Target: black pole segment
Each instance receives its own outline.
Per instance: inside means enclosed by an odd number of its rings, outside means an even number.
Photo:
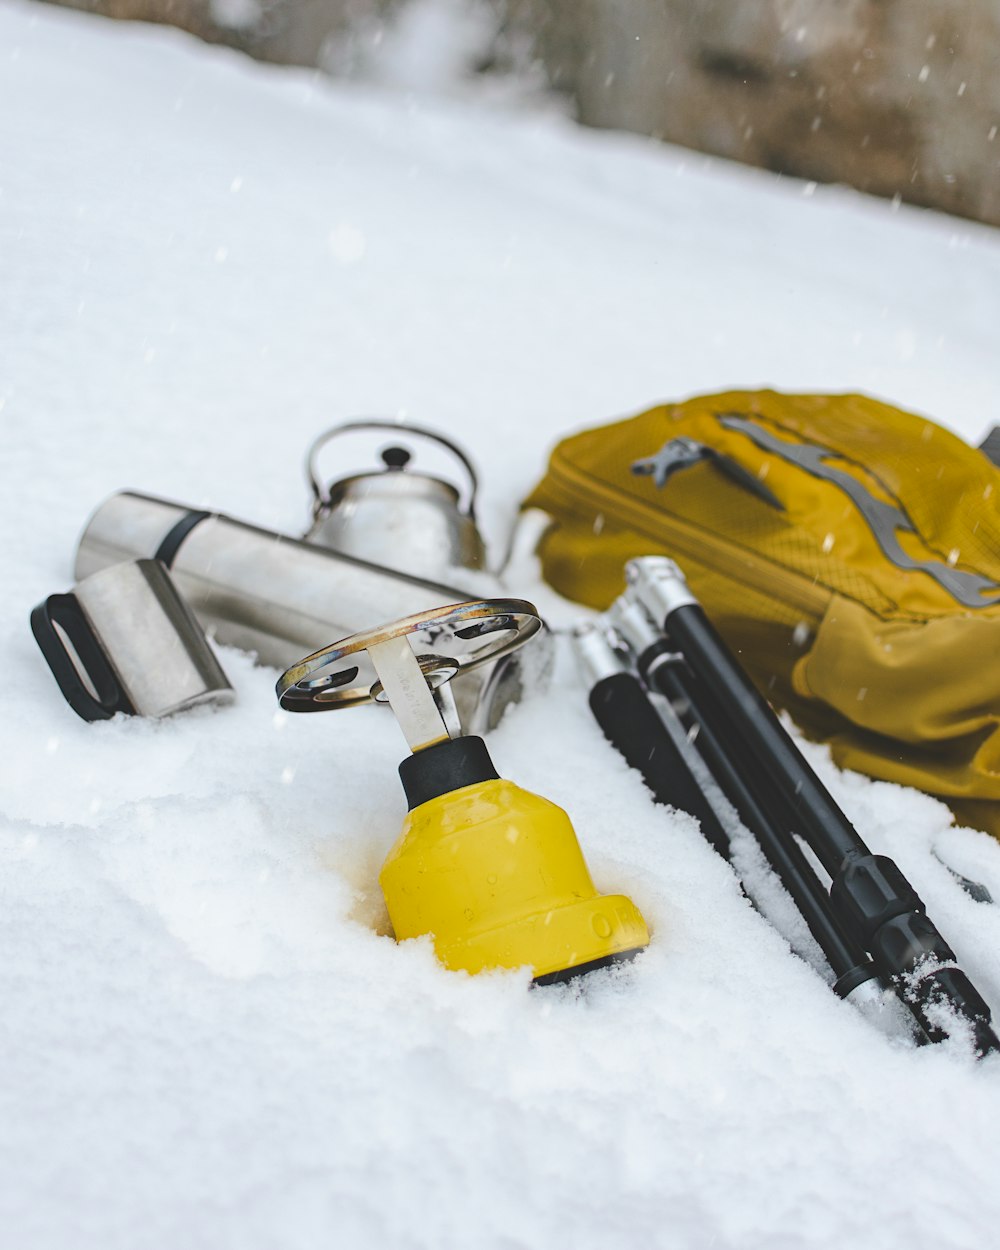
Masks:
[[[856,831],[809,766],[771,708],[730,653],[699,605],[687,604],[672,610],[664,627],[673,643],[705,687],[721,701],[732,726],[733,736],[744,744],[744,749],[786,795],[796,815],[800,831],[832,878],[848,855],[867,850]]]
[[[665,658],[659,648],[650,648],[639,660],[640,673],[671,702],[692,738],[693,744],[741,820],[755,838],[769,864],[793,900],[827,960],[836,979],[835,990],[843,996],[877,974],[862,945],[851,939],[840,925],[830,898],[789,829],[782,825],[781,809],[770,786],[763,795],[757,787],[767,778],[755,767],[731,735],[724,711],[683,662]]]
[[[850,855],[832,882],[831,897],[849,927],[871,952],[877,966],[897,987],[932,1041],[945,1036],[933,1008],[944,1001],[970,1028],[978,1055],[1000,1050],[1000,1044],[992,1028],[990,1008],[963,971],[954,966],[956,956],[926,913],[921,899],[892,859],[866,851]]]
[[[729,839],[717,815],[706,798],[686,759],[657,714],[639,680],[634,674],[623,671],[602,678],[593,687],[589,696],[590,707],[605,736],[632,767],[639,771],[657,802],[688,812],[698,820],[704,835],[719,854],[729,859]]]

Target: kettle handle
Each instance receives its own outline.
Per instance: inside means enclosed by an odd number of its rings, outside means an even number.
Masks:
[[[464,508],[465,513],[474,523],[476,497],[478,489],[478,477],[472,464],[461,448],[444,436],[424,427],[383,419],[355,419],[330,428],[321,434],[313,443],[308,452],[306,466],[307,478],[315,499],[314,509],[317,513],[331,504],[330,496],[318,473],[317,460],[319,451],[333,438],[344,433],[370,429],[391,431],[404,436],[414,435],[432,440],[445,448],[462,464],[468,479],[468,498]]]

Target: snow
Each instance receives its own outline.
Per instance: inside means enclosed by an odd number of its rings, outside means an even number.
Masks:
[[[418,93],[447,93],[463,87],[485,57],[498,32],[499,12],[485,0],[410,0],[405,4],[389,11],[374,9],[366,18],[359,14],[344,33],[327,36],[318,62],[338,77],[348,76]]]
[[[959,1042],[917,1050],[879,1035],[752,909],[689,817],[653,807],[639,780],[604,743],[565,655],[550,689],[518,706],[490,738],[499,770],[569,810],[600,889],[629,893],[655,930],[652,946],[634,965],[572,987],[530,991],[524,972],[468,978],[439,968],[426,941],[394,945],[375,880],[404,812],[394,774],[403,738],[378,708],[318,718],[279,713],[270,672],[222,648],[237,703],[164,720],[83,724],[63,704],[26,627],[31,606],[71,584],[72,550],[90,510],[115,489],[137,488],[295,533],[309,522],[301,456],[323,426],[362,412],[410,417],[459,439],[482,471],[484,532],[498,555],[516,509],[560,435],[664,399],[733,386],[862,390],[927,414],[976,441],[995,420],[1000,239],[967,223],[749,171],[627,136],[581,132],[553,112],[484,97],[335,84],[312,73],[257,65],[178,34],[7,0],[0,4],[0,364],[4,550],[0,944],[4,1011],[0,1114],[0,1236],[3,1246],[97,1248],[525,1247],[982,1247],[999,1217],[1000,1059],[977,1064]],[[867,841],[898,859],[979,989],[1000,1010],[1000,908],[968,899],[933,852],[1000,898],[1000,851],[988,836],[958,828],[931,797],[833,770],[821,748],[806,751]],[[574,617],[522,558],[513,592],[537,601],[559,626]]]

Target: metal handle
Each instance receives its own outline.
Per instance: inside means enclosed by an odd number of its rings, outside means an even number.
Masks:
[[[459,673],[498,659],[526,642],[543,628],[533,604],[515,599],[465,601],[420,612],[379,627],[359,632],[312,653],[284,672],[275,689],[283,709],[298,712],[332,710],[372,701],[393,701],[370,653],[394,639],[407,638],[414,644],[421,678],[411,669],[414,686],[422,683],[436,690]]]
[[[468,478],[468,498],[464,508],[466,515],[475,522],[475,504],[478,487],[478,479],[474,467],[461,448],[444,436],[427,428],[379,418],[354,420],[329,428],[314,441],[307,454],[306,469],[308,482],[315,498],[314,509],[317,513],[331,505],[330,493],[319,476],[317,465],[318,452],[333,438],[345,433],[371,429],[385,430],[409,436],[413,435],[432,440],[445,448],[460,462]]]
[[[33,634],[67,702],[80,717],[89,722],[111,718],[119,711],[134,714],[134,708],[102,649],[74,594],[58,594],[51,596],[31,612],[30,621]],[[66,644],[67,638],[96,693],[96,699],[83,681],[76,662]]]

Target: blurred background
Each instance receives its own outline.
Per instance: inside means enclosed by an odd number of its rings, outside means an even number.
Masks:
[[[167,23],[266,61],[315,67],[331,76],[391,82],[417,90],[446,86],[457,79],[516,82],[528,90],[558,93],[581,124],[636,132],[806,180],[843,183],[873,194],[941,210],[995,225],[1000,224],[1000,0],[939,0],[923,5],[906,0],[521,0],[55,0],[72,7],[116,18]]]

